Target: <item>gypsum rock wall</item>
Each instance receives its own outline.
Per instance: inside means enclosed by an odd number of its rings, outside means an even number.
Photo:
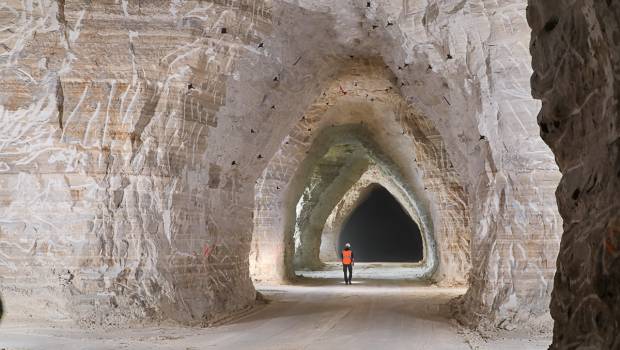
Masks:
[[[269,9],[238,8],[236,12],[215,3],[208,7],[198,2],[175,3],[151,1],[147,4],[68,1],[8,1],[0,9],[1,22],[8,27],[0,33],[2,85],[0,96],[0,168],[1,205],[0,210],[0,284],[6,299],[8,316],[53,319],[75,319],[84,324],[120,324],[133,320],[172,318],[194,324],[254,303],[254,291],[247,272],[252,196],[239,185],[240,171],[224,166],[215,150],[226,145],[215,134],[226,134],[227,142],[242,144],[226,118],[220,119],[218,112],[227,99],[225,82],[234,72],[231,63],[245,45],[259,45],[255,25],[270,25]],[[223,35],[222,28],[228,26],[231,34]],[[236,213],[235,221],[228,218],[229,213]],[[237,152],[249,152],[242,145]]]
[[[189,323],[208,321],[254,303],[254,291],[248,273],[248,254],[251,235],[254,180],[265,166],[260,150],[269,158],[270,135],[266,133],[249,140],[246,134],[253,127],[300,114],[308,91],[308,73],[333,65],[325,51],[315,50],[279,83],[277,66],[292,63],[299,48],[287,36],[296,33],[273,28],[271,7],[260,2],[206,3],[201,1],[133,3],[124,0],[115,4],[80,1],[12,1],[0,10],[4,30],[1,34],[2,50],[1,120],[3,141],[0,161],[3,205],[0,228],[2,251],[0,286],[11,302],[8,316],[51,319],[74,319],[85,325],[115,325],[137,320],[172,318]],[[284,11],[291,16],[285,26],[319,25],[325,16],[307,17],[303,10],[280,6],[277,10],[281,25]],[[324,68],[314,76],[320,82],[330,71]],[[320,38],[304,41],[311,46]],[[263,92],[276,91],[269,99]],[[256,65],[273,69],[255,70]]]
[[[527,314],[544,312],[553,267],[559,220],[551,194],[557,179],[552,157],[538,139],[533,111],[539,107],[528,95],[529,60],[523,1],[478,2],[372,1],[365,3],[310,1],[150,2],[10,1],[0,11],[1,23],[10,29],[0,32],[2,131],[2,197],[0,233],[2,240],[2,290],[24,296],[16,305],[32,307],[39,292],[49,301],[35,315],[82,319],[87,323],[121,323],[130,318],[174,318],[188,321],[208,318],[249,304],[254,294],[246,269],[252,225],[254,182],[297,121],[350,56],[380,56],[397,78],[401,94],[434,123],[470,197],[473,248],[479,253],[473,263],[472,284],[463,308],[473,321],[517,321]],[[41,196],[48,188],[59,193]],[[57,207],[69,214],[58,217]],[[249,134],[261,125],[262,133]]]
[[[551,313],[555,321],[552,349],[620,349],[620,205],[620,114],[618,110],[620,83],[618,72],[620,65],[620,3],[612,1],[560,1],[532,2],[528,9],[528,18],[532,31],[531,49],[533,60],[532,90],[535,97],[542,100],[542,108],[538,117],[541,135],[554,152],[562,174],[562,179],[556,193],[560,212],[565,221],[551,303]]]
[[[403,80],[401,90],[432,120],[446,143],[448,152],[463,180],[472,208],[472,269],[470,273],[470,288],[461,302],[459,319],[464,323],[480,326],[497,326],[511,328],[516,323],[525,322],[538,315],[544,315],[547,311],[561,222],[552,193],[558,181],[558,173],[550,154],[541,141],[534,121],[537,104],[529,95],[529,56],[527,52],[528,37],[525,16],[525,3],[521,1],[437,2],[408,1],[400,14],[409,19],[400,33],[405,36],[407,45],[415,54],[401,57],[428,58],[427,65],[393,70]],[[427,45],[431,41],[436,51],[416,50]],[[467,57],[463,66],[455,57]],[[411,61],[421,64],[424,59]]]

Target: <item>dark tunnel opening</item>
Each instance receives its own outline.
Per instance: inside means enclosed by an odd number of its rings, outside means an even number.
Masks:
[[[384,187],[378,186],[371,190],[367,197],[352,213],[343,227],[339,237],[339,247],[344,247],[345,243],[350,242],[356,261],[361,262],[420,262],[423,258],[423,243],[419,227],[412,219],[396,199]]]

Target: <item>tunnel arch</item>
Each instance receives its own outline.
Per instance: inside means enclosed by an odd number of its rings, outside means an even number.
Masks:
[[[431,222],[437,226],[438,240],[449,251],[463,251],[457,256],[439,255],[440,262],[434,275],[437,280],[449,280],[457,276],[465,276],[469,268],[469,243],[470,237],[468,200],[465,189],[460,185],[460,176],[451,162],[442,139],[432,123],[403,100],[395,86],[395,81],[380,59],[356,59],[351,61],[348,67],[333,77],[331,82],[314,102],[281,143],[280,148],[271,159],[257,182],[255,197],[255,225],[250,257],[250,265],[253,278],[258,281],[291,279],[293,273],[290,268],[287,272],[281,258],[293,243],[284,243],[285,221],[281,210],[295,207],[298,195],[290,198],[286,196],[291,187],[298,187],[297,192],[303,192],[295,176],[303,167],[307,173],[311,168],[309,159],[316,156],[310,151],[324,131],[340,127],[346,124],[357,125],[361,128],[373,130],[372,139],[379,143],[378,149],[391,151],[389,155],[398,171],[403,172],[403,182],[413,186],[418,202],[423,201],[430,210]],[[327,145],[329,140],[323,140]]]
[[[335,251],[338,255],[346,243],[350,244],[355,254],[355,261],[361,263],[408,263],[423,264],[425,257],[425,241],[418,225],[407,212],[403,205],[386,189],[374,182],[368,189],[366,194],[351,212],[341,228],[338,238],[338,247]]]
[[[313,220],[303,225],[300,233],[302,237],[295,237],[294,247],[295,257],[305,254],[305,258],[295,262],[293,266],[303,269],[320,267],[322,264],[320,260],[320,251],[323,237],[322,233],[327,219],[338,203],[362,178],[367,179],[372,176],[378,181],[389,184],[390,192],[395,192],[399,202],[405,206],[407,213],[416,223],[420,228],[423,239],[424,259],[418,266],[413,268],[410,274],[411,278],[428,279],[432,278],[438,264],[438,254],[432,217],[424,203],[425,199],[422,194],[409,187],[393,162],[382,153],[376,144],[372,140],[371,134],[364,128],[357,125],[349,126],[345,125],[325,130],[327,137],[319,136],[316,141],[323,146],[329,146],[326,137],[336,143],[343,142],[359,142],[363,150],[363,154],[369,157],[370,164],[365,164],[352,178],[350,172],[352,167],[347,167],[344,177],[347,183],[338,183],[338,177],[333,182],[339,184],[335,188],[330,186],[315,195],[319,200],[317,205],[309,209],[309,215]],[[299,225],[299,213],[289,219]],[[316,189],[315,185],[307,182],[304,186]],[[298,200],[297,209],[302,201],[303,196]],[[455,278],[463,280],[465,276],[455,276]],[[309,226],[308,230],[302,229]]]
[[[331,12],[335,23],[327,41],[334,43],[333,50],[342,46],[360,48],[381,57],[395,77],[399,91],[408,104],[415,105],[429,118],[440,133],[454,166],[461,177],[461,184],[467,191],[466,200],[471,222],[472,265],[470,283],[471,287],[460,301],[459,318],[465,323],[475,325],[492,325],[525,322],[528,314],[541,315],[547,312],[554,266],[548,262],[554,260],[557,252],[561,222],[552,194],[560,178],[553,157],[540,140],[535,116],[539,105],[529,95],[529,62],[525,2],[508,8],[497,4],[491,5],[490,10],[501,7],[502,11],[480,12],[477,3],[453,7],[446,3],[432,7],[434,16],[429,22],[425,11],[418,11],[415,0],[387,7],[368,8],[351,3],[346,11]],[[324,7],[306,2],[298,4],[304,11],[323,13]],[[513,248],[523,253],[514,260],[510,258]],[[325,62],[326,69],[332,68],[331,63]],[[354,50],[347,53],[357,56],[358,52]],[[529,217],[526,223],[517,218]],[[523,310],[513,307],[515,301]],[[394,24],[383,28],[382,23]],[[530,188],[538,188],[533,195]],[[542,206],[543,215],[538,214]]]
[[[304,189],[309,185],[308,181],[315,165],[329,150],[333,145],[343,143],[356,144],[363,149],[364,154],[381,168],[386,177],[390,177],[400,184],[402,190],[410,193],[411,215],[418,221],[428,243],[425,263],[420,269],[420,278],[429,278],[436,268],[436,251],[434,247],[433,224],[431,216],[424,204],[425,199],[424,194],[412,189],[407,190],[404,181],[399,173],[398,167],[388,158],[380,152],[380,147],[373,142],[373,137],[364,126],[357,124],[326,128],[315,140],[302,163],[292,177],[291,183],[285,194],[287,204],[281,207],[284,212],[276,211],[286,219],[285,226],[279,239],[287,243],[283,248],[284,252],[269,257],[269,261],[280,261],[286,271],[283,275],[275,277],[286,279],[292,278],[293,273],[295,245],[293,232],[297,217],[293,203],[298,203]],[[322,226],[335,205],[348,190],[362,176],[366,169],[362,168],[350,178],[349,169],[345,173],[347,181],[345,185],[339,186],[339,193],[321,197],[320,214],[317,219],[320,224],[320,229],[309,236],[315,239],[313,258],[318,264],[318,252],[320,245],[320,235],[322,231]],[[305,265],[316,266],[316,263],[311,263]],[[273,269],[268,270],[273,274]],[[265,185],[259,183],[259,187]],[[411,200],[419,196],[417,200]]]
[[[364,202],[367,196],[373,188],[379,186],[387,190],[403,208],[407,214],[416,225],[420,226],[419,219],[412,208],[411,203],[416,200],[411,198],[409,193],[396,183],[393,178],[384,175],[380,167],[376,166],[371,166],[347,192],[333,209],[326,220],[321,236],[320,259],[323,262],[330,262],[339,261],[338,250],[339,252],[338,240],[338,236],[343,229],[343,227],[351,215],[360,204]],[[419,265],[423,265],[429,254],[441,255],[441,252],[432,252],[431,249],[437,249],[436,243],[428,240],[421,230],[420,235],[422,239],[423,253],[422,259]],[[466,275],[455,275],[448,281],[452,284],[466,284]],[[410,276],[422,276],[422,269],[414,268]]]

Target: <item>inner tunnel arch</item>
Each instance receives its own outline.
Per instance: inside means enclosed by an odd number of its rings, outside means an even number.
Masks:
[[[326,220],[321,235],[320,260],[323,262],[334,262],[339,261],[339,251],[341,247],[339,237],[345,225],[357,208],[366,201],[372,190],[381,187],[387,191],[403,209],[406,214],[418,227],[421,225],[418,217],[416,216],[411,204],[416,200],[411,198],[409,193],[396,183],[393,178],[384,175],[381,169],[376,166],[371,166],[347,192],[333,209]],[[427,257],[428,253],[425,247],[429,244],[420,230],[419,235],[422,242],[422,255],[419,263],[422,263]]]
[[[320,181],[326,177],[316,173],[317,166],[310,174],[296,206],[294,244],[295,257],[293,266],[297,269],[311,269],[321,267],[322,263],[319,258],[322,244],[322,234],[327,218],[341,200],[362,178],[391,184],[390,188],[396,193],[400,203],[407,209],[407,214],[420,228],[423,244],[424,258],[417,267],[413,268],[412,275],[416,278],[430,278],[437,267],[437,251],[432,218],[425,204],[429,200],[407,184],[399,170],[392,160],[381,152],[378,145],[372,141],[372,137],[369,132],[362,127],[355,125],[327,129],[325,133],[338,145],[344,143],[351,149],[355,149],[351,153],[367,158],[363,168],[345,167],[343,173],[336,176],[332,181],[322,185]],[[325,145],[323,137],[319,137],[317,141]],[[332,146],[327,150],[326,155],[331,153]],[[321,164],[323,158],[319,158],[316,164]],[[312,204],[305,207],[306,202]],[[312,180],[318,178],[317,182]]]
[[[424,259],[424,242],[418,225],[408,214],[405,209],[388,190],[377,184],[372,184],[364,197],[352,211],[342,227],[338,236],[338,247],[342,247],[347,243],[351,245],[354,252],[356,262],[381,263],[421,263]]]

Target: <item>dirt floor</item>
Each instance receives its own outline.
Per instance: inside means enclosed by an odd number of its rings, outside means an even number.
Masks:
[[[412,282],[389,280],[356,280],[353,285],[346,285],[337,279],[315,278],[302,278],[294,285],[256,287],[271,302],[257,308],[227,324],[209,328],[192,328],[176,326],[163,326],[143,328],[92,331],[57,325],[39,325],[16,323],[5,323],[0,326],[0,349],[60,349],[64,350],[83,349],[178,349],[184,350],[205,349],[282,349],[383,349],[388,347],[392,349],[546,349],[550,343],[550,334],[532,334],[512,332],[485,339],[459,328],[449,318],[448,301],[463,293],[464,289],[435,287]]]

